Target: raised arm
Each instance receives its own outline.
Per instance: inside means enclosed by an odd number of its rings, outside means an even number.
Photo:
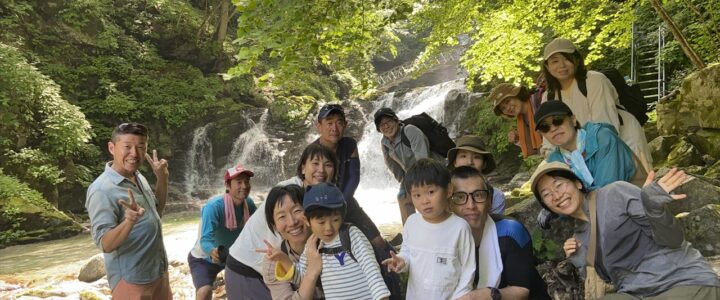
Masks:
[[[655,242],[659,245],[675,248],[680,247],[684,239],[682,229],[676,221],[674,216],[666,205],[674,200],[678,200],[686,198],[685,194],[674,195],[669,193],[683,184],[687,179],[687,174],[674,168],[657,181],[654,181],[654,172],[650,172],[641,193],[642,203],[651,226]]]
[[[167,161],[164,159],[158,159],[157,154],[157,150],[153,150],[153,157],[146,153],[146,159],[150,165],[156,177],[155,195],[157,199],[157,206],[156,208],[159,215],[162,217],[168,195],[168,180],[169,174]]]

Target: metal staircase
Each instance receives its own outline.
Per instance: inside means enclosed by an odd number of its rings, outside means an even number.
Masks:
[[[664,62],[659,55],[660,51],[665,47],[665,40],[666,30],[664,24],[653,30],[644,30],[633,24],[631,68],[631,79],[634,84],[638,84],[643,92],[646,102],[651,105],[666,95],[666,78]]]

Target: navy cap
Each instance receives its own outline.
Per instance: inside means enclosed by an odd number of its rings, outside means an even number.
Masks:
[[[562,115],[573,115],[571,110],[564,102],[557,100],[550,100],[542,103],[534,115],[535,125],[537,127],[540,125],[542,120],[546,118],[551,116]]]
[[[397,115],[391,108],[383,107],[376,111],[374,115],[374,122],[376,126],[377,131],[379,132],[380,130],[379,126],[381,121],[383,117],[389,117],[397,121],[399,120],[398,116]]]
[[[337,113],[343,118],[341,119],[345,119],[345,113],[343,107],[339,104],[327,104],[323,106],[322,107],[318,114],[318,119],[317,117],[318,122],[327,117],[331,114],[333,113]]]
[[[316,207],[335,208],[340,208],[346,205],[343,195],[339,188],[335,184],[323,182],[315,185],[309,186],[303,197],[303,207],[306,211],[310,208]]]

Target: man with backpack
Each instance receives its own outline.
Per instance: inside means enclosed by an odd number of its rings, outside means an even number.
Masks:
[[[374,113],[374,121],[376,128],[383,136],[381,143],[383,155],[386,165],[399,183],[402,183],[405,176],[405,173],[414,162],[423,158],[431,158],[443,162],[445,160],[443,156],[431,150],[431,143],[424,131],[417,126],[400,120],[395,112],[389,108],[382,108]],[[400,209],[403,225],[410,214],[415,213],[415,208],[401,185],[397,198]],[[435,123],[430,126],[442,127]],[[443,134],[447,135],[446,130]],[[443,143],[434,143],[435,144],[445,144]],[[454,147],[454,143],[450,147]]]

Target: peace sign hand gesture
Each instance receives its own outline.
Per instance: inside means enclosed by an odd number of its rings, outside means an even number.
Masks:
[[[153,150],[152,158],[149,154],[145,153],[145,158],[148,162],[153,170],[154,174],[159,178],[166,178],[169,176],[168,165],[167,161],[164,159],[158,159],[157,150]]]
[[[259,253],[265,253],[265,257],[268,261],[275,262],[281,265],[284,270],[288,270],[292,268],[293,264],[288,255],[279,249],[272,246],[267,240],[263,240],[266,246],[266,249],[258,248],[257,247],[255,251]]]
[[[124,200],[118,200],[118,203],[125,208],[124,218],[133,224],[135,223],[144,215],[145,209],[137,204],[131,189],[128,189],[129,203]]]

